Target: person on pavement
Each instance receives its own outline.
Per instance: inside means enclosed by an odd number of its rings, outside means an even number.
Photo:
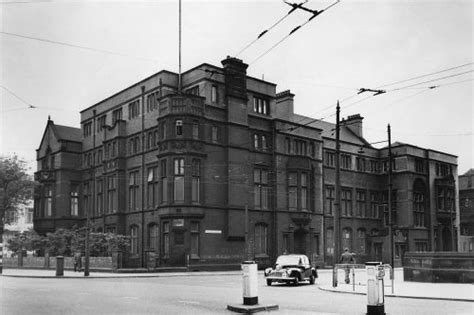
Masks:
[[[348,248],[345,248],[344,252],[341,254],[340,261],[341,264],[347,264],[344,266],[345,274],[345,283],[348,284],[350,283],[350,276],[349,278],[350,273],[350,269],[349,264],[351,264],[355,263],[354,258],[352,253],[350,253]]]

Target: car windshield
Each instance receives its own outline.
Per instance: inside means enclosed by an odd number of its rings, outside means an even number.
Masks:
[[[303,260],[302,257],[298,256],[293,256],[287,255],[289,256],[279,256],[277,259],[276,264],[279,265],[285,266],[292,265],[301,265],[303,264]]]

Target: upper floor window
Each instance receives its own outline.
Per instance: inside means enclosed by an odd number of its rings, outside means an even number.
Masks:
[[[78,185],[74,184],[71,184],[70,193],[70,212],[71,216],[78,216],[79,200]]]
[[[357,157],[356,159],[356,163],[357,171],[364,172],[366,171],[366,162],[365,158],[361,157]]]
[[[122,120],[122,108],[119,108],[115,110],[112,113],[112,124],[114,125],[118,120]]]
[[[148,208],[152,208],[158,205],[158,182],[159,184],[158,175],[158,169],[157,165],[149,168],[148,169],[147,184],[147,188]]]
[[[157,92],[151,93],[148,95],[147,96],[146,104],[147,112],[150,112],[155,110],[158,108],[160,93],[159,91],[155,91]]]
[[[140,113],[140,106],[139,108],[140,102],[141,101],[137,100],[130,103],[129,102],[128,109],[128,115],[129,120],[134,119],[138,117]]]
[[[137,209],[138,207],[138,191],[139,187],[138,178],[138,171],[134,171],[129,173],[129,209],[133,211]]]
[[[366,192],[361,190],[357,190],[359,191],[356,191],[356,216],[361,217],[365,217],[366,213]]]
[[[296,150],[295,154],[300,155],[307,155],[307,145],[305,141],[299,140],[295,140],[295,152]]]
[[[335,195],[335,190],[333,186],[326,186],[325,189],[325,201],[326,199],[325,207],[325,211],[328,215],[332,215],[333,214]]]
[[[211,129],[211,140],[213,143],[217,143],[218,141],[218,127],[216,126],[212,126]]]
[[[325,151],[324,158],[324,164],[327,166],[334,167],[335,163],[335,152]]]
[[[211,102],[213,103],[217,103],[218,99],[218,94],[217,94],[218,92],[217,87],[216,85],[212,85],[211,90]]]
[[[436,175],[439,176],[443,176],[452,175],[452,166],[444,163],[436,163]]]
[[[290,210],[296,210],[296,209],[305,211],[308,210],[308,204],[309,196],[308,191],[309,183],[308,178],[308,174],[303,172],[288,172],[288,179],[287,183],[288,187],[288,206]]]
[[[99,117],[97,122],[98,132],[102,131],[104,128],[106,124],[106,115],[103,115]]]
[[[195,95],[199,96],[200,94],[199,86],[195,86],[190,88],[185,91],[187,95],[188,94]]]
[[[267,100],[259,97],[254,97],[253,100],[253,109],[255,113],[261,113],[259,114],[269,115],[269,105]]]
[[[253,137],[254,149],[259,150],[266,151],[268,148],[268,139],[266,135],[263,135],[258,133],[254,133]]]
[[[174,200],[177,201],[184,201],[184,158],[178,158],[174,159]]]
[[[201,165],[201,161],[198,159],[193,159],[192,162],[192,201],[195,202],[200,202],[200,177],[201,169],[200,171]]]
[[[352,216],[352,190],[350,189],[341,189],[341,212],[342,216]]]
[[[269,186],[268,183],[268,172],[266,169],[256,168],[254,170],[254,204],[255,208],[262,209],[268,209]]]
[[[83,133],[84,137],[88,137],[89,136],[92,134],[92,122],[86,122],[88,123],[84,123],[83,128]]]
[[[341,168],[346,169],[351,169],[352,167],[351,159],[351,155],[347,154],[341,154]]]
[[[420,173],[424,173],[424,161],[421,159],[415,159],[415,172]]]
[[[369,162],[370,168],[370,172],[373,173],[377,173],[378,171],[378,162],[375,160],[370,160]]]
[[[199,122],[197,121],[193,121],[193,126],[192,133],[193,139],[199,139]]]
[[[52,194],[53,190],[52,189],[52,185],[45,185],[44,188],[44,210],[45,216],[49,217],[52,216]]]
[[[182,136],[183,134],[183,121],[181,120],[176,120],[175,123],[175,135],[178,136]]]

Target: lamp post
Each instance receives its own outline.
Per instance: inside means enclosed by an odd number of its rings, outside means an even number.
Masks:
[[[391,139],[391,129],[390,124],[387,125],[388,143],[388,161],[389,159],[388,166],[388,212],[389,218],[388,222],[389,228],[389,244],[390,248],[389,252],[390,256],[390,264],[394,269],[394,252],[393,229],[392,206],[392,162]]]
[[[337,258],[340,252],[340,243],[339,239],[340,235],[340,203],[341,205],[340,182],[340,109],[339,102],[338,100],[336,110],[336,141],[335,164],[335,198],[333,218],[334,220],[333,224],[334,228],[333,233],[334,247],[334,251],[333,255],[334,265],[337,264]]]

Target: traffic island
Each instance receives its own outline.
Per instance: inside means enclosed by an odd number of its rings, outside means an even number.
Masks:
[[[234,312],[241,313],[250,314],[259,312],[264,311],[278,310],[279,306],[275,304],[263,305],[262,304],[250,305],[238,304],[240,305],[229,305],[228,304],[227,309]]]
[[[258,283],[257,264],[253,261],[245,261],[241,264],[243,275],[243,304],[233,305],[228,305],[227,309],[235,312],[249,314],[258,312],[263,311],[278,310],[278,305],[269,304],[267,305],[262,304],[258,304],[258,295],[257,293]]]

